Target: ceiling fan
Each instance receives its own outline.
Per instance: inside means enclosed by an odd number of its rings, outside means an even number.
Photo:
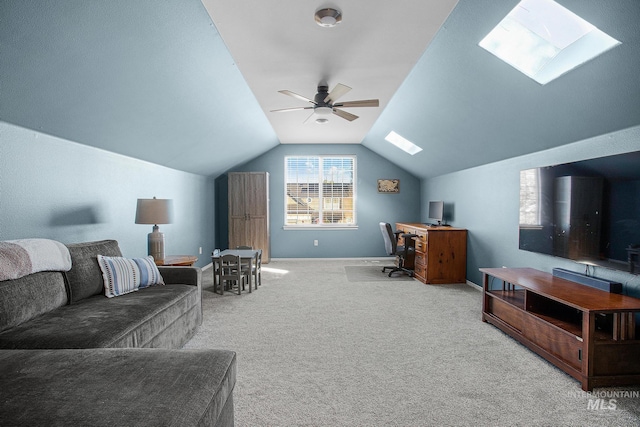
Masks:
[[[314,114],[319,116],[316,120],[317,123],[326,123],[328,120],[326,116],[333,114],[349,121],[356,120],[358,116],[343,110],[339,108],[360,107],[379,107],[379,99],[338,102],[336,101],[352,89],[348,86],[338,83],[329,93],[328,86],[323,84],[318,85],[318,91],[313,100],[288,90],[281,90],[278,92],[313,104],[312,106],[287,108],[283,109],[271,110],[271,112],[283,112],[313,109],[313,114],[304,121],[305,124]]]

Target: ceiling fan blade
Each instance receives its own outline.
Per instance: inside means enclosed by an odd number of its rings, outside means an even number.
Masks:
[[[270,110],[270,112],[282,112],[295,111],[302,110],[311,109],[315,108],[311,106],[309,107],[300,107],[286,108],[282,109]]]
[[[351,88],[345,85],[338,83],[331,91],[324,100],[324,102],[328,103],[332,103],[334,102],[339,98],[351,90]]]
[[[358,118],[359,116],[352,114],[340,109],[334,108],[333,111],[334,114],[339,116],[340,117],[349,121],[352,121]]]
[[[315,105],[317,103],[313,100],[288,90],[280,90],[278,92],[307,102],[311,103]]]
[[[379,107],[379,100],[377,99],[371,99],[369,100],[365,100],[351,101],[336,103],[335,102],[334,107]]]

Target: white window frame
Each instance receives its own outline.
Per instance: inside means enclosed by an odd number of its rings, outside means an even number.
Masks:
[[[333,230],[340,229],[357,229],[357,212],[356,208],[357,204],[357,159],[356,155],[293,155],[284,157],[284,222],[283,229],[288,230],[317,230],[321,229],[325,230],[329,229]],[[346,158],[351,160],[353,165],[352,175],[353,174],[352,190],[353,192],[353,223],[329,223],[323,224],[320,219],[318,224],[287,224],[289,194],[288,196],[289,172],[288,167],[289,159],[318,159],[318,176],[316,182],[308,181],[302,181],[298,183],[305,183],[318,184],[318,204],[319,202],[318,210],[319,218],[322,219],[325,202],[336,197],[331,195],[324,196],[322,182],[324,161],[327,159],[342,159]],[[341,204],[342,198],[336,203]]]

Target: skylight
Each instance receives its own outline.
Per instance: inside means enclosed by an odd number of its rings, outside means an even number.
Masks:
[[[417,154],[418,152],[422,151],[422,148],[416,145],[395,132],[391,131],[384,139],[389,142],[411,155]]]
[[[614,47],[621,43],[552,0],[522,0],[478,45],[541,84],[545,84],[565,73]]]

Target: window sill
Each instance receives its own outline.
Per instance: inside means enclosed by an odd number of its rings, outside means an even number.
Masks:
[[[283,226],[283,230],[311,230],[315,231],[322,230],[357,230],[359,226],[355,225],[322,225],[312,226],[306,225],[308,226]]]
[[[541,225],[534,225],[524,224],[520,224],[519,227],[521,229],[535,230],[539,230],[543,229],[543,226]]]

